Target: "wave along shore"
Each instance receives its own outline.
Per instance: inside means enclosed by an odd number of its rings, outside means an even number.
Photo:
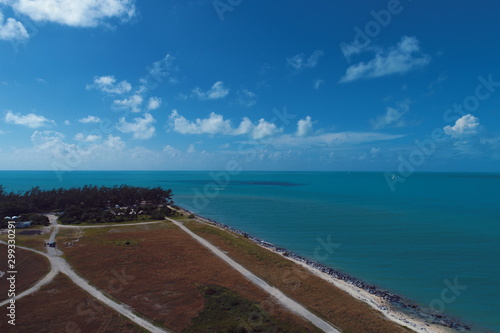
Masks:
[[[247,233],[211,219],[200,215],[179,206],[175,206],[176,209],[183,212],[188,215],[192,214],[197,219],[203,222],[220,228],[242,236],[261,246],[262,247],[282,255],[292,261],[305,267],[315,274],[326,280],[356,298],[368,304],[372,307],[378,310],[387,318],[399,324],[419,332],[437,333],[454,332],[463,332],[470,331],[470,327],[459,320],[439,313],[432,313],[409,300],[381,288],[366,283],[356,278],[327,266],[301,256],[290,251],[285,248],[279,247]]]

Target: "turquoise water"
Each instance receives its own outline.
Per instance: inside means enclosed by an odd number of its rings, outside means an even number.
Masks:
[[[65,173],[61,182],[54,172],[0,172],[0,183],[12,191],[25,190],[36,185],[45,188],[80,186],[87,184],[105,185],[126,184],[141,186],[160,186],[173,189],[176,203],[200,214],[242,230],[273,243],[406,297],[424,306],[464,320],[468,323],[489,331],[500,333],[500,174],[415,174],[402,183],[397,184],[395,193],[391,191],[382,173],[247,172],[231,176],[226,173],[212,174],[205,172],[79,172]],[[321,244],[333,244],[326,250]]]

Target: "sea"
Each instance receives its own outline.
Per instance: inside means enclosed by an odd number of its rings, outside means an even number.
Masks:
[[[500,332],[500,173],[416,173],[405,177],[384,173],[334,172],[238,172],[234,171],[194,172],[146,171],[79,171],[58,173],[51,171],[0,171],[0,183],[9,191],[24,191],[38,185],[43,189],[78,187],[85,185],[129,185],[173,189],[175,203],[199,214],[230,226],[355,277],[365,282],[412,300],[422,307],[463,321],[472,327],[472,332]]]

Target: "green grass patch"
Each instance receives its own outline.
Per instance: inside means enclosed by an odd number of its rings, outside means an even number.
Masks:
[[[229,289],[215,285],[201,286],[201,290],[205,298],[205,307],[199,315],[193,321],[192,326],[182,332],[187,333],[210,333],[214,332],[223,333],[223,332],[230,333],[259,332],[265,333],[286,332],[301,332],[288,323],[275,319],[266,311],[256,304],[238,295]]]

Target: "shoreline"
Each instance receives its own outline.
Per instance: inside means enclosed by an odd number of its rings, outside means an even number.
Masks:
[[[232,227],[195,213],[179,206],[174,205],[177,210],[182,211],[188,215],[192,214],[197,220],[247,238],[258,245],[273,252],[281,255],[291,261],[307,269],[315,275],[323,279],[357,299],[362,301],[381,313],[389,320],[418,332],[439,333],[466,332],[471,330],[469,326],[456,319],[451,318],[443,314],[433,314],[427,312],[414,302],[381,288],[368,284],[361,280],[337,270],[301,256],[285,248],[279,247],[264,240]]]

